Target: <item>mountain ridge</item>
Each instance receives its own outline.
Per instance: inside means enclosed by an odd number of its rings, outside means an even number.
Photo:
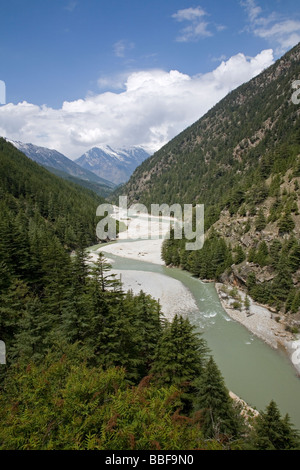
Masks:
[[[146,159],[151,155],[141,146],[122,147],[114,148],[108,145],[104,145],[91,148],[75,161],[75,162],[83,168],[103,178],[109,179],[114,183],[118,185],[127,181],[130,177],[135,169]]]
[[[117,190],[113,195],[126,194],[130,203],[138,202],[144,204],[149,208],[151,204],[205,204],[205,238],[204,249],[190,252],[185,250],[185,240],[175,240],[173,236],[163,244],[162,257],[167,265],[181,267],[201,279],[227,283],[242,288],[256,301],[269,307],[275,313],[274,318],[281,322],[291,331],[300,333],[300,106],[293,103],[294,83],[300,76],[300,43],[260,75],[230,93],[199,120],[181,133],[137,168],[127,184]]]
[[[276,126],[278,120],[277,116],[282,112],[291,120],[299,118],[299,108],[290,102],[293,91],[291,83],[299,77],[300,48],[299,44],[258,76],[232,91],[201,118],[178,135],[137,168],[130,179],[121,189],[129,198],[131,202],[142,202],[147,205],[160,202],[157,198],[166,203],[203,203],[221,196],[210,190],[209,184],[214,183],[226,173],[231,173],[231,187],[238,182],[238,178],[234,178],[235,171],[242,171],[240,167],[245,163],[245,154],[252,152],[253,160],[257,162],[263,150],[263,146],[269,145],[275,131],[274,144],[285,134],[285,130],[290,133],[287,125]],[[264,107],[260,104],[263,90],[267,90],[269,95],[264,98]],[[230,142],[227,134],[230,128]],[[288,77],[283,77],[288,69]],[[211,174],[215,171],[215,177]]]
[[[54,149],[50,149],[46,147],[38,146],[31,143],[24,143],[19,141],[15,141],[10,139],[5,140],[10,143],[25,154],[29,158],[42,166],[51,172],[63,178],[74,182],[82,186],[89,187],[96,191],[99,195],[104,196],[109,195],[116,185],[110,181],[100,177],[89,171],[81,167],[63,154]]]

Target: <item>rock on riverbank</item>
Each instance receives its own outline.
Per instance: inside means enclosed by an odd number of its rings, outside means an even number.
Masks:
[[[296,365],[292,358],[295,352],[295,343],[297,339],[295,335],[286,330],[283,324],[275,319],[276,315],[265,307],[260,305],[247,296],[247,301],[245,292],[236,288],[219,283],[216,283],[215,286],[222,305],[229,317],[245,326],[250,331],[274,349],[280,349],[284,350],[292,362],[298,374],[300,375],[300,363]]]

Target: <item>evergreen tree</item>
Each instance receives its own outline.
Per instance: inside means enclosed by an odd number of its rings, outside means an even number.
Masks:
[[[299,268],[300,270],[300,244],[297,242],[296,241],[296,245],[292,250],[289,256],[289,267],[291,268],[292,272],[296,272]]]
[[[126,309],[124,299],[119,298],[118,303],[110,306],[107,321],[99,337],[98,349],[99,351],[99,362],[104,368],[117,367],[123,367],[127,373],[128,379],[136,383],[139,378],[139,371],[140,362],[136,338],[136,332],[131,320],[129,313]]]
[[[294,429],[287,414],[283,419],[276,403],[272,400],[266,408],[265,412],[261,412],[259,416],[257,417],[251,441],[252,445],[255,450],[291,450],[300,449],[299,434]]]
[[[121,289],[121,282],[114,278],[117,276],[110,272],[112,267],[110,263],[108,263],[103,253],[99,252],[98,258],[91,269],[91,273],[93,277],[99,285],[99,288],[104,292],[108,290],[110,291],[112,290],[116,291]]]
[[[278,265],[278,273],[272,283],[271,295],[273,300],[278,300],[282,302],[285,302],[290,291],[293,287],[293,282],[291,276],[291,272],[287,264],[287,259],[282,256],[280,261]]]
[[[260,208],[255,222],[255,227],[257,231],[261,232],[265,228],[267,223],[266,220],[264,213],[262,209],[263,208]]]
[[[239,412],[230,396],[220,372],[213,358],[211,356],[197,384],[197,396],[195,400],[195,410],[201,410],[201,428],[205,436],[208,438],[222,439],[225,435],[228,439],[236,438],[240,435],[242,428],[242,421]]]
[[[239,245],[237,245],[237,246],[234,251],[235,251],[234,262],[235,265],[242,263],[245,259],[246,257],[244,252],[241,246]]]
[[[295,226],[295,223],[291,214],[289,213],[290,214],[285,214],[278,222],[279,234],[284,235],[282,234],[289,233],[294,230]]]
[[[155,382],[163,386],[175,385],[183,391],[181,398],[182,405],[184,412],[189,413],[192,409],[195,390],[195,381],[202,373],[208,350],[206,343],[195,330],[195,327],[191,325],[188,319],[185,319],[181,316],[175,315],[173,321],[165,326],[163,333],[157,344],[152,367],[150,371],[154,376]]]
[[[162,314],[159,303],[158,303],[148,295],[147,296],[142,290],[139,295],[134,296],[129,292],[126,297],[125,300],[125,307],[127,311],[131,312],[131,321],[135,330],[135,339],[137,346],[137,357],[139,360],[138,372],[140,379],[149,374],[150,369],[154,358],[155,349],[163,330],[163,325]],[[126,304],[129,300],[129,305]]]
[[[265,241],[262,241],[259,246],[255,256],[254,261],[262,267],[267,265],[269,260],[268,258],[269,252],[268,247]]]

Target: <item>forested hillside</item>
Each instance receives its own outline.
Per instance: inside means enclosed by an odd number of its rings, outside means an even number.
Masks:
[[[174,139],[138,168],[128,183],[120,192],[129,195],[131,201],[138,201],[149,206],[153,203],[205,204],[206,241],[203,250],[192,252],[185,251],[185,241],[169,240],[164,244],[163,255],[166,264],[180,266],[201,278],[233,283],[247,290],[255,300],[269,306],[280,314],[288,315],[282,319],[295,332],[300,324],[300,306],[300,191],[300,106],[293,102],[292,96],[295,91],[292,84],[300,77],[300,44],[260,75],[231,93],[197,122]]]
[[[158,302],[141,292],[135,296],[130,292],[124,292],[121,283],[110,274],[110,266],[101,254],[96,263],[89,263],[86,247],[95,241],[95,212],[99,199],[93,193],[59,179],[31,161],[2,139],[0,145],[0,202],[1,206],[0,237],[0,338],[6,345],[6,364],[0,364],[0,450],[111,450],[266,449],[299,449],[299,437],[287,417],[281,416],[276,404],[272,402],[258,418],[241,416],[241,407],[230,397],[220,373],[203,339],[187,319],[177,316],[170,322],[164,319]]]
[[[248,189],[253,188],[253,192],[271,174],[285,171],[289,168],[295,167],[299,148],[299,107],[292,102],[292,83],[300,77],[300,44],[272,66],[254,79],[230,93],[198,121],[179,135],[139,166],[127,184],[122,187],[121,191],[129,196],[131,202],[138,201],[149,206],[153,203],[201,203],[206,205],[209,215],[207,223],[217,220],[221,210],[227,205],[236,210],[242,201],[238,193],[244,194]]]

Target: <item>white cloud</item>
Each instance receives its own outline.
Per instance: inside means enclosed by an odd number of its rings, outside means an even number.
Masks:
[[[177,42],[186,42],[198,40],[199,38],[204,37],[212,36],[212,33],[208,29],[208,23],[203,20],[203,17],[208,14],[200,7],[190,8],[179,10],[171,16],[178,22],[188,21],[190,24],[181,30],[180,34],[177,38]]]
[[[99,89],[104,90],[120,90],[125,89],[125,83],[129,74],[130,73],[126,72],[123,73],[107,75],[103,75],[97,80],[97,84],[99,88]]]
[[[213,72],[192,77],[175,70],[168,71],[158,70],[138,71],[130,74],[123,83],[124,91],[118,93],[106,92],[91,96],[71,102],[64,102],[61,109],[54,109],[44,106],[39,106],[25,102],[0,106],[0,135],[12,139],[56,149],[74,160],[91,147],[102,144],[109,144],[113,146],[144,145],[151,151],[156,150],[198,119],[230,91],[258,74],[273,63],[273,50],[265,50],[255,57],[248,58],[241,53],[221,63]]]
[[[285,18],[275,12],[263,17],[263,9],[257,4],[255,0],[242,0],[241,4],[245,9],[248,15],[249,21],[250,22],[249,27],[250,31],[256,36],[267,40],[272,44],[277,45],[276,53],[281,54],[296,45],[300,40],[300,21],[290,18]]]
[[[262,10],[260,6],[256,5],[255,0],[243,0],[242,2],[241,0],[241,5],[245,8],[248,14],[251,23],[255,22],[257,18],[262,12]]]
[[[182,21],[186,20],[191,21],[197,20],[202,17],[206,15],[205,11],[202,8],[198,7],[196,8],[190,8],[179,10],[174,14],[171,16],[174,18],[178,21]]]
[[[115,56],[119,57],[120,58],[124,58],[126,54],[126,52],[133,49],[135,44],[126,40],[122,39],[114,44],[113,47],[114,52]]]

